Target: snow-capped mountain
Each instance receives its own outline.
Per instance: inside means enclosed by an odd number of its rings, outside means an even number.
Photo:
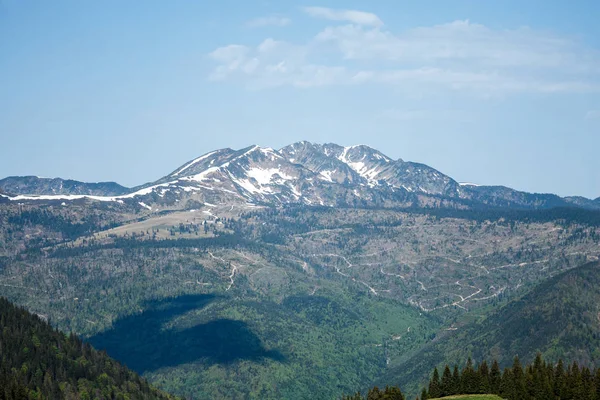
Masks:
[[[376,150],[364,145],[345,147],[334,144],[319,145],[306,142],[299,142],[283,148],[281,152],[292,162],[297,162],[309,169],[322,175],[325,179],[339,183],[360,183],[372,186],[380,185],[400,189],[404,189],[410,192],[418,192],[428,194],[458,196],[460,192],[460,185],[451,178],[428,166],[409,162],[405,162],[401,159],[393,160]]]
[[[315,144],[307,142],[298,142],[278,150],[253,146],[238,151],[223,149],[208,153],[185,164],[156,182],[139,188],[139,192],[145,194],[150,189],[162,197],[171,192],[201,193],[205,200],[225,201],[224,197],[255,203],[278,205],[292,203],[330,206],[344,204],[354,204],[358,201],[376,205],[388,203],[406,204],[408,193],[428,195],[448,195],[459,198],[460,186],[450,178],[427,166],[392,159],[376,150],[364,145],[345,147],[334,144]]]
[[[401,206],[446,206],[467,207],[478,204],[502,207],[543,208],[570,205],[581,205],[591,208],[598,202],[576,198],[563,198],[553,195],[524,193],[503,187],[460,184],[450,177],[424,164],[395,160],[366,145],[344,147],[336,144],[317,144],[304,141],[286,146],[279,150],[252,146],[239,150],[223,149],[210,152],[184,164],[159,180],[131,189],[112,183],[88,184],[58,179],[48,180],[32,177],[11,177],[0,181],[0,195],[3,199],[25,201],[77,200],[84,199],[136,204],[150,210],[195,208],[201,203],[218,204],[260,204],[274,206],[293,204],[332,206],[396,207]]]

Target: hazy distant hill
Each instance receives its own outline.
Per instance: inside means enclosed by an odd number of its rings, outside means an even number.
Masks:
[[[106,196],[112,196],[121,195],[126,193],[130,190],[114,182],[109,182],[87,183],[68,179],[54,178],[42,178],[34,176],[24,176],[20,177],[15,176],[5,178],[0,180],[0,190],[5,193],[16,195],[83,195]]]

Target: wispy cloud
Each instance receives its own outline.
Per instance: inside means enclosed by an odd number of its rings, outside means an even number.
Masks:
[[[273,16],[268,16],[256,18],[249,21],[246,24],[247,27],[254,28],[269,26],[283,27],[291,24],[291,19],[281,16],[271,15]]]
[[[309,53],[307,48],[268,38],[254,48],[241,45],[231,45],[219,48],[209,54],[210,58],[220,63],[212,72],[210,79],[214,81],[219,81],[236,78],[246,80],[249,87],[254,88],[272,87],[288,85],[298,87],[311,87],[335,84],[342,84],[349,79],[345,67],[320,65],[311,63],[306,59]]]
[[[254,88],[287,85],[302,87],[333,85],[360,85],[369,84],[392,85],[407,92],[415,90],[426,91],[450,90],[473,93],[485,97],[518,93],[573,93],[600,92],[600,53],[574,40],[528,28],[520,28],[509,30],[494,29],[467,21],[456,21],[445,24],[411,29],[397,34],[383,27],[380,19],[375,14],[348,10],[341,11],[318,7],[309,7],[304,10],[310,15],[343,22],[325,28],[300,43],[292,43],[269,38],[255,46],[231,45],[216,50],[210,55],[218,64],[211,75],[212,80],[234,79]]]
[[[312,17],[326,19],[334,21],[342,21],[349,22],[360,25],[373,26],[382,26],[383,24],[382,20],[376,15],[372,13],[354,10],[343,10],[320,7],[305,7],[303,11]]]
[[[600,119],[600,110],[591,110],[586,113],[585,119],[591,120]]]

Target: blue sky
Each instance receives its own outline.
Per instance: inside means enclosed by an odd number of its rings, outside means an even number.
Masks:
[[[426,163],[460,181],[505,185],[528,191],[599,197],[600,193],[600,30],[596,19],[600,12],[599,1],[402,1],[398,0],[301,2],[295,1],[122,1],[0,0],[0,176],[19,175],[59,176],[88,181],[113,180],[128,186],[158,179],[191,158],[221,147],[241,148],[253,144],[277,148],[299,140],[370,145],[395,158]]]

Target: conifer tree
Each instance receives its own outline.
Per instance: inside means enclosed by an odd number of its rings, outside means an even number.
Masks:
[[[596,399],[599,400],[600,400],[600,368],[596,370],[596,373],[594,379],[596,394]]]
[[[393,387],[388,387],[386,386],[384,393],[384,399],[387,400],[404,400],[404,397],[400,389],[397,387],[391,386]]]
[[[477,374],[474,369],[472,359],[469,357],[466,365],[462,372],[461,377],[461,389],[462,393],[467,394],[473,394],[478,392],[479,388],[477,377]]]
[[[441,397],[440,382],[439,373],[437,367],[434,370],[433,375],[431,379],[429,384],[428,393],[429,397],[434,398]]]
[[[526,400],[528,397],[528,392],[527,388],[525,375],[521,364],[518,355],[514,359],[512,370],[512,374],[514,383],[514,400]]]
[[[383,393],[379,390],[380,389],[376,386],[369,390],[369,391],[367,395],[367,400],[382,400],[383,398]]]
[[[441,396],[448,396],[454,394],[453,389],[453,381],[452,374],[448,365],[445,365],[441,381],[440,389],[441,393]]]
[[[594,384],[591,371],[587,367],[583,367],[581,371],[582,387],[582,392],[581,396],[582,400],[595,400],[595,391]]]
[[[459,370],[457,365],[455,364],[453,369],[452,382],[452,390],[450,394],[459,394],[461,391],[461,379]]]
[[[553,388],[554,396],[558,398],[566,398],[567,394],[565,373],[563,361],[559,360],[557,365],[554,371]]]
[[[487,363],[484,359],[479,365],[477,376],[479,385],[478,389],[478,393],[484,393],[482,394],[490,393],[490,373],[489,368]]]
[[[584,390],[581,371],[580,371],[578,363],[574,361],[571,367],[570,372],[568,376],[568,386],[570,389],[570,395],[575,399],[583,399],[584,395]]]
[[[511,369],[506,368],[503,373],[500,385],[500,397],[507,399],[514,399],[516,391],[515,388],[515,384],[512,371]]]
[[[502,377],[500,369],[498,362],[494,360],[491,367],[489,383],[490,385],[490,393],[496,394],[500,394],[500,386],[502,378]]]

